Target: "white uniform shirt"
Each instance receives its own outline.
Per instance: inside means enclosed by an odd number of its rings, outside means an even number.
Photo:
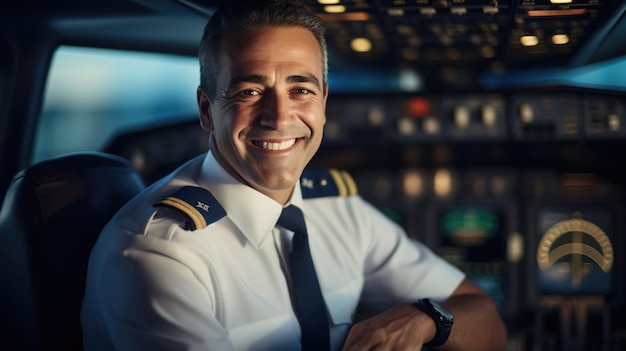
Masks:
[[[280,204],[234,179],[209,154],[190,161],[170,176],[155,184],[124,207],[104,229],[91,255],[82,318],[86,350],[300,350],[300,330],[292,305],[287,267],[290,233],[274,226],[283,208]],[[302,209],[308,230],[311,252],[330,317],[332,350],[339,350],[350,328],[355,310],[360,299],[371,307],[383,310],[398,304],[426,297],[445,300],[465,277],[462,273],[435,255],[423,245],[407,238],[403,230],[358,196],[338,196],[303,199],[300,187],[296,187],[290,202]],[[190,231],[182,229],[176,217],[157,218],[154,204],[184,185],[200,186],[210,190],[228,215],[200,230]]]

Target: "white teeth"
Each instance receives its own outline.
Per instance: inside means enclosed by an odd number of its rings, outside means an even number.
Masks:
[[[296,139],[291,139],[286,141],[278,142],[256,141],[255,140],[254,144],[260,147],[265,149],[278,151],[279,150],[284,150],[290,147],[295,144]]]

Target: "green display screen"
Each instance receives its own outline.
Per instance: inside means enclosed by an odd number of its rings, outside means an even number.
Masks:
[[[506,278],[506,243],[503,231],[503,218],[499,209],[485,206],[452,206],[441,209],[439,213],[438,222],[439,255],[465,272],[469,278],[491,295],[498,305],[502,305],[505,299],[504,292],[504,286]]]

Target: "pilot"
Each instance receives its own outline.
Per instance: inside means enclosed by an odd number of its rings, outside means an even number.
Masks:
[[[420,350],[423,345],[448,350],[504,350],[507,331],[491,298],[461,273],[422,244],[408,238],[405,232],[359,196],[355,184],[348,174],[339,170],[304,170],[321,144],[329,89],[327,78],[327,52],[321,20],[293,1],[252,1],[250,5],[218,8],[206,26],[200,49],[200,85],[196,92],[201,127],[209,133],[209,152],[191,160],[129,202],[106,226],[91,254],[81,317],[85,350]],[[354,315],[359,303],[379,313],[355,322]]]

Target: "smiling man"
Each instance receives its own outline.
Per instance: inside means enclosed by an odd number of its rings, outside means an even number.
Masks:
[[[325,108],[328,91],[322,64],[322,54],[317,40],[309,30],[299,27],[275,27],[265,26],[250,30],[241,30],[228,34],[222,44],[216,85],[220,88],[211,97],[202,89],[197,89],[201,122],[204,129],[212,133],[210,150],[221,165],[237,179],[282,204],[287,202],[305,167],[320,146],[325,120]]]
[[[322,142],[327,94],[327,53],[320,20],[292,1],[254,1],[252,6],[221,7],[207,24],[200,48],[201,81],[197,96],[201,126],[210,134],[209,152],[184,164],[172,174],[149,187],[119,211],[103,231],[91,254],[82,318],[85,350],[386,350],[420,350],[423,345],[444,350],[503,350],[507,334],[492,299],[461,273],[420,243],[409,239],[404,231],[357,195],[351,177],[337,170],[304,170]],[[355,324],[354,315],[359,302],[381,313]]]

